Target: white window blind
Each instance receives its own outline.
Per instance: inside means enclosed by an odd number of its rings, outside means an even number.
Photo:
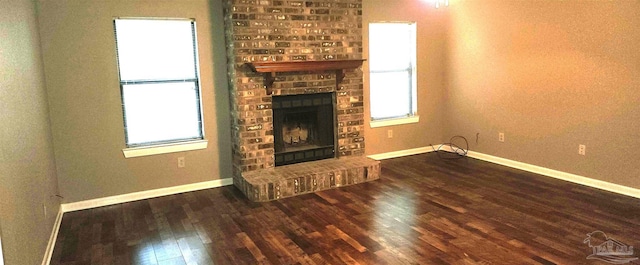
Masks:
[[[415,23],[403,22],[386,22],[369,24],[369,51],[371,119],[376,120],[390,119],[414,116],[417,112],[416,89],[416,28]]]
[[[203,139],[202,120],[198,71],[195,21],[191,20],[131,19],[114,19],[121,91],[123,106],[126,143],[128,147],[144,146]]]

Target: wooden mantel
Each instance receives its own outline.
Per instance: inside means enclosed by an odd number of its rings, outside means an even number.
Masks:
[[[246,64],[255,72],[265,74],[264,81],[264,85],[267,90],[268,95],[272,95],[272,87],[276,73],[287,72],[309,72],[332,71],[336,71],[336,87],[342,81],[345,75],[344,70],[347,69],[359,68],[366,59],[355,59],[353,60],[342,60],[320,61],[291,61],[281,62],[283,61],[275,62],[252,62]]]

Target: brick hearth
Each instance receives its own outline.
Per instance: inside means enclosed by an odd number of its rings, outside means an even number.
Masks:
[[[380,169],[379,162],[363,157],[348,157],[336,159],[328,159],[310,162],[277,167],[262,170],[247,172],[239,179],[237,184],[234,178],[234,184],[241,189],[247,197],[253,201],[267,201],[309,193],[317,191],[361,183],[373,180],[379,179]]]
[[[232,123],[234,185],[252,200],[261,201],[269,200],[377,179],[379,175],[379,163],[364,157],[364,114],[362,68],[345,70],[343,79],[336,85],[337,76],[335,71],[310,72],[306,71],[276,74],[272,88],[273,94],[268,94],[264,86],[264,76],[251,70],[247,63],[256,62],[328,61],[362,59],[362,0],[317,0],[297,1],[275,0],[224,0],[225,12],[225,31],[226,35]],[[312,93],[335,93],[336,133],[337,145],[334,152],[336,158],[291,165],[275,167],[272,97],[279,96]],[[277,197],[276,186],[281,190]]]

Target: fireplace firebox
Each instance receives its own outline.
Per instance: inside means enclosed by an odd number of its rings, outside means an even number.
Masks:
[[[280,166],[285,165],[331,158],[335,157],[336,136],[335,97],[334,93],[320,93],[316,94],[291,95],[287,96],[273,96],[272,103],[273,107],[275,166]]]

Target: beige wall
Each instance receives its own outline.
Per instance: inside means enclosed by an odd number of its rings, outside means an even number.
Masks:
[[[363,33],[364,59],[369,58],[368,47],[368,24],[372,22],[389,21],[411,21],[417,23],[417,83],[419,123],[373,128],[369,126],[370,119],[368,62],[364,64],[365,110],[365,150],[367,155],[424,147],[430,144],[438,144],[443,142],[444,121],[443,116],[444,78],[446,47],[447,14],[445,9],[435,9],[431,3],[419,0],[363,0]],[[387,130],[393,130],[393,138],[387,138]]]
[[[46,93],[44,82],[35,8],[35,2],[28,0],[0,0],[0,166],[0,221],[2,244],[4,257],[6,265],[23,264],[38,264],[42,261],[46,247],[60,204],[57,198],[57,183]],[[48,210],[45,217],[44,206]]]
[[[228,105],[222,12],[220,1],[194,0],[178,1],[125,0],[91,1],[63,0],[40,0],[38,8],[46,79],[50,105],[52,127],[60,190],[65,203],[231,177],[229,132]],[[118,17],[176,17],[196,19],[201,79],[201,92],[205,130],[205,138],[210,141],[207,150],[201,150],[125,159],[122,153],[125,144],[119,82],[116,65],[113,18]],[[177,169],[177,159],[180,155],[186,158],[186,168]]]
[[[448,135],[461,134],[472,140],[471,150],[636,188],[640,188],[640,170],[638,166],[640,130],[640,29],[640,1],[494,1],[454,1],[450,9],[451,21],[446,115]],[[578,144],[587,144],[586,156],[577,155]],[[506,137],[504,144],[497,141],[498,132],[504,132]],[[475,133],[480,133],[479,142],[475,143]]]

